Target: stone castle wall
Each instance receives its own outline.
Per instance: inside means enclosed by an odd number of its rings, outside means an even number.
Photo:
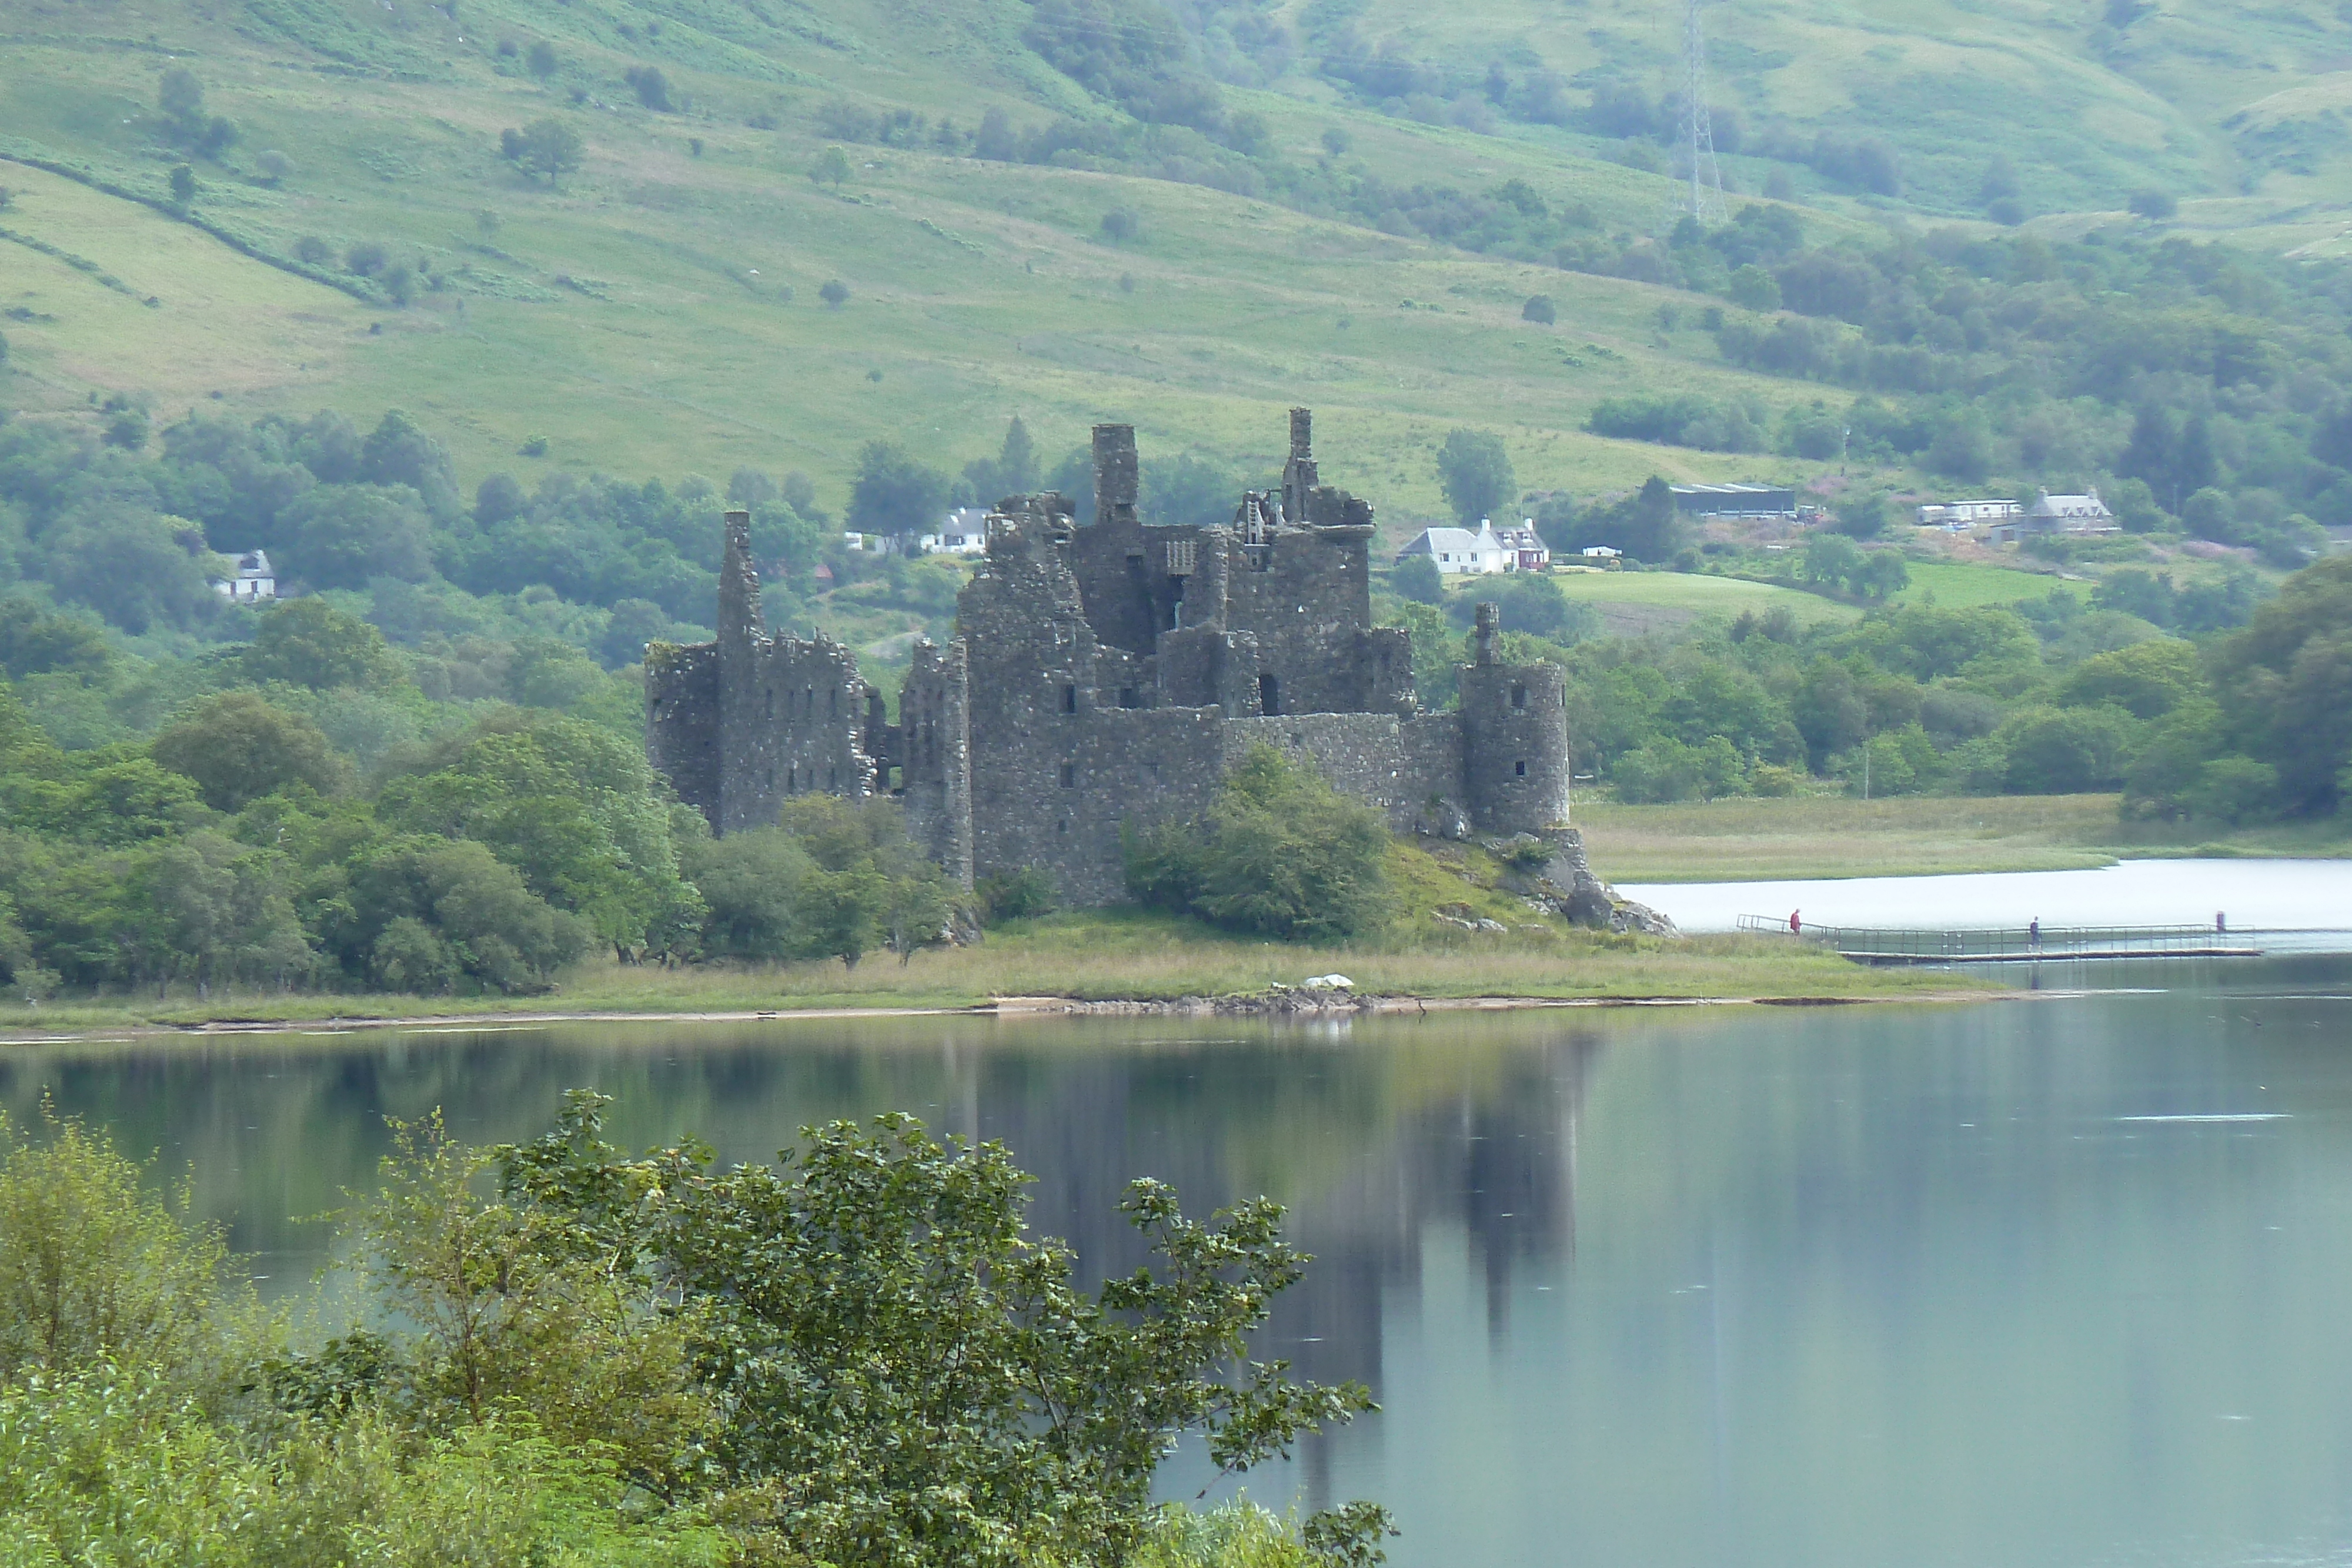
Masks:
[[[1305,411],[1295,411],[1281,496],[1245,496],[1233,528],[1146,528],[1136,519],[1136,460],[1131,429],[1097,427],[1097,517],[1081,527],[1057,495],[1008,498],[991,517],[987,553],[958,600],[958,636],[944,648],[919,643],[893,725],[845,646],[765,632],[744,513],[730,513],[716,643],[648,652],[648,757],[722,834],[772,823],[794,793],[900,794],[911,833],[960,883],[1031,866],[1049,873],[1066,903],[1096,905],[1123,896],[1122,831],[1199,818],[1231,769],[1257,744],[1310,761],[1339,791],[1382,810],[1398,831],[1536,831],[1565,820],[1569,775],[1563,677],[1559,668],[1496,664],[1492,606],[1482,606],[1473,664],[1463,667],[1459,711],[1434,715],[1417,709],[1407,633],[1370,625],[1370,507],[1318,481]]]
[[[668,779],[678,798],[715,822],[719,819],[720,793],[720,690],[718,650],[714,644],[682,646],[658,643],[648,645],[645,665],[647,705],[646,737],[648,762]]]

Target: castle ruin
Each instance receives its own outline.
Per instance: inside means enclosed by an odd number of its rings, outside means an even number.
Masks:
[[[745,512],[728,513],[715,643],[648,650],[646,735],[649,758],[721,834],[773,824],[784,800],[804,792],[901,797],[910,830],[958,882],[1027,867],[1049,873],[1067,904],[1104,904],[1124,896],[1120,829],[1200,816],[1231,768],[1261,743],[1312,763],[1340,791],[1382,810],[1398,831],[1538,833],[1566,821],[1570,776],[1562,672],[1555,665],[1497,663],[1495,606],[1481,604],[1455,711],[1425,712],[1415,699],[1407,632],[1370,623],[1371,507],[1319,481],[1307,410],[1297,409],[1279,491],[1244,494],[1230,526],[1149,526],[1137,517],[1138,466],[1131,426],[1094,428],[1095,517],[1083,525],[1058,493],[1007,497],[990,513],[985,557],[958,597],[957,634],[944,646],[918,643],[894,722],[845,646],[765,631]]]

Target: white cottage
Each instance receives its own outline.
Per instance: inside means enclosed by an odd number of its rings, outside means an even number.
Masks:
[[[277,598],[276,575],[263,549],[235,554],[236,569],[231,578],[212,580],[211,585],[215,592],[233,601],[251,601],[271,600]]]
[[[917,543],[921,553],[973,556],[984,554],[986,546],[985,509],[977,507],[961,507],[949,512],[936,533],[921,535]]]
[[[1428,556],[1443,574],[1496,574],[1516,570],[1517,555],[1496,534],[1489,522],[1483,521],[1477,530],[1447,527],[1426,528],[1398,555],[1398,562],[1417,555]]]

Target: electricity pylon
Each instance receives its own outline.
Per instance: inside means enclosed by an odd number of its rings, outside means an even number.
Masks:
[[[1713,142],[1706,92],[1704,39],[1701,22],[1702,0],[1688,0],[1685,17],[1684,102],[1678,137],[1688,162],[1688,214],[1703,223],[1720,223],[1726,215],[1721,175]]]

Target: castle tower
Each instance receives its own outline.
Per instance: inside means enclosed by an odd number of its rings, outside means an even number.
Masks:
[[[772,816],[772,803],[764,812],[754,803],[755,785],[767,772],[763,755],[772,726],[765,723],[752,695],[760,685],[765,630],[758,573],[751,556],[749,511],[725,513],[725,540],[719,582],[717,653],[719,756],[714,831],[723,833],[759,824],[763,816]]]
[[[1473,664],[1458,668],[1466,801],[1474,824],[1483,831],[1505,834],[1538,831],[1568,821],[1570,755],[1566,716],[1564,670],[1552,664],[1513,664],[1497,662],[1498,606],[1484,601],[1476,606]]]

